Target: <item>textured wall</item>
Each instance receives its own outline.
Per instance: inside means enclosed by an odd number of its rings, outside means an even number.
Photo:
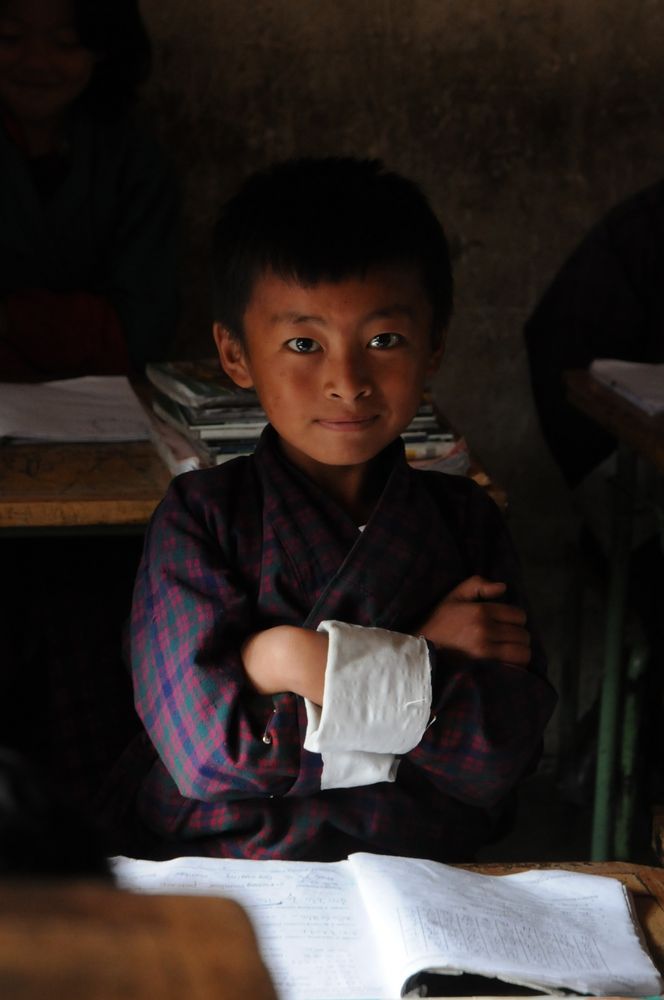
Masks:
[[[422,183],[446,226],[456,257],[457,304],[445,367],[436,386],[440,404],[465,431],[487,467],[502,481],[512,496],[514,528],[531,562],[547,563],[563,520],[565,491],[541,444],[530,399],[520,328],[542,289],[583,232],[609,205],[657,178],[664,153],[662,52],[664,0],[445,0],[142,0],[155,43],[156,71],[146,97],[161,137],[174,156],[184,182],[187,220],[186,331],[181,347],[192,353],[209,350],[205,265],[210,221],[218,204],[250,170],[292,154],[339,152],[378,156]]]

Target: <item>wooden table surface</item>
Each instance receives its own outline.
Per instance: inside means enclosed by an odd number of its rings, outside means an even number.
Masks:
[[[618,439],[628,445],[659,470],[664,473],[664,414],[651,416],[608,387],[592,377],[588,371],[572,371],[565,374],[568,399],[577,408]]]
[[[163,495],[171,476],[150,441],[113,444],[69,444],[9,445],[0,447],[0,529],[73,529],[97,527],[129,528],[144,526]]]
[[[237,903],[215,897],[189,896],[155,896],[123,892],[106,883],[78,881],[45,883],[15,882],[0,880],[0,997],[10,1000],[180,1000],[234,1000],[241,997],[253,1000],[276,1000],[247,919]],[[580,872],[614,876],[622,880],[632,892],[641,926],[655,964],[664,973],[664,869],[615,862],[611,863],[517,864],[485,864],[466,867],[496,876],[526,869],[559,867]]]
[[[243,910],[233,901],[217,898],[136,895],[94,882],[52,883],[0,882],[0,996],[5,1000],[239,1000],[277,1000],[260,957],[252,929]]]
[[[76,531],[81,529],[118,530],[144,527],[163,495],[170,479],[170,474],[150,441],[113,444],[44,444],[0,446],[0,530],[27,531],[41,530]],[[506,505],[505,494],[472,459],[468,474],[487,490],[502,510]]]

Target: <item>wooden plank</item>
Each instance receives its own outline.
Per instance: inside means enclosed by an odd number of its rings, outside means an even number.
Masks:
[[[218,898],[136,895],[94,882],[39,884],[6,882],[0,885],[0,996],[14,1000],[157,1000],[234,1000],[245,996],[257,1000],[277,1000],[260,957],[250,922],[239,904]]]
[[[0,448],[0,528],[24,528],[145,525],[169,483],[169,473],[149,441],[118,444],[7,445]]]
[[[651,416],[594,378],[586,371],[572,371],[565,374],[568,398],[570,403],[618,439],[623,441],[664,473],[664,415]]]

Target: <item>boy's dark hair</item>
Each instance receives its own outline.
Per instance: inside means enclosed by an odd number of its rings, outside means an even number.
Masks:
[[[124,114],[135,101],[138,88],[149,77],[151,66],[151,44],[138,7],[138,0],[74,0],[75,23],[82,45],[100,57],[96,65],[90,82],[80,101],[95,114],[110,118]]]
[[[309,287],[323,281],[337,282],[352,276],[361,276],[375,266],[398,264],[416,267],[433,310],[432,343],[437,347],[451,316],[453,292],[450,260],[447,239],[424,194],[414,182],[385,169],[379,160],[347,158],[293,159],[250,177],[223,209],[215,230],[213,256],[214,318],[241,342],[243,338],[243,320],[256,280],[267,271]]]

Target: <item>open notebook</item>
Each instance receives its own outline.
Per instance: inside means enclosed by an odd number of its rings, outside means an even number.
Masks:
[[[462,973],[472,973],[505,983],[531,987],[537,993],[579,992],[599,995],[650,996],[661,992],[663,983],[646,950],[625,887],[615,879],[550,869],[503,876],[488,876],[429,861],[360,853],[335,863],[227,860],[188,857],[162,863],[114,858],[114,873],[121,887],[143,892],[221,894],[241,902],[252,919],[264,960],[282,1000],[376,1000],[407,995],[424,970],[443,973],[434,986],[436,995],[495,993],[490,982],[480,989],[475,978],[469,991],[464,987]]]

